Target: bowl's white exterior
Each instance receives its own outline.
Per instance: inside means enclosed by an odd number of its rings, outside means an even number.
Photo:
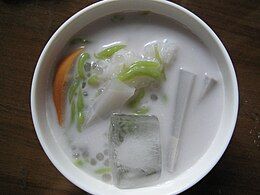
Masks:
[[[34,73],[31,90],[31,108],[33,121],[37,135],[46,154],[58,170],[73,183],[84,190],[94,194],[111,194],[115,195],[120,194],[133,194],[137,195],[150,194],[174,194],[182,192],[196,183],[210,171],[218,161],[224,152],[231,138],[235,126],[238,109],[238,90],[235,72],[229,56],[224,46],[214,32],[200,19],[192,13],[182,7],[170,2],[158,0],[108,0],[101,1],[83,9],[67,20],[54,34],[48,42],[41,54]],[[154,186],[143,188],[125,190],[121,190],[111,185],[104,183],[81,171],[72,164],[56,143],[47,124],[46,120],[45,95],[47,79],[49,78],[50,71],[54,65],[54,60],[61,51],[65,44],[74,33],[78,31],[89,23],[99,18],[112,13],[119,12],[126,10],[149,10],[153,12],[173,18],[186,26],[204,42],[215,56],[222,72],[225,88],[224,111],[219,129],[211,145],[202,157],[190,168],[173,180],[158,186]]]

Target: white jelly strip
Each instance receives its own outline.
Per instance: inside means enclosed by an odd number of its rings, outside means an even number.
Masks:
[[[214,78],[209,77],[207,73],[205,73],[203,79],[199,82],[201,82],[200,87],[199,101],[199,102],[203,100],[205,96],[210,92],[217,82]]]
[[[175,102],[174,116],[173,123],[173,129],[171,137],[170,136],[169,146],[168,171],[173,172],[175,164],[176,158],[177,160],[178,149],[178,145],[180,134],[182,129],[185,116],[189,102],[194,83],[196,75],[193,73],[186,71],[181,68],[179,72],[179,78],[178,83],[177,94]]]

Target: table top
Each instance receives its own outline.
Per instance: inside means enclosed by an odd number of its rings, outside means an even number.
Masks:
[[[52,164],[43,151],[36,136],[31,117],[29,97],[30,97],[30,89],[33,73],[39,56],[46,42],[61,24],[73,14],[95,1],[86,0],[62,1],[51,0],[47,1],[41,0],[28,0],[24,1],[14,0],[1,0],[0,5],[0,98],[0,188],[4,194],[37,194],[84,194],[84,192],[67,180]],[[192,0],[176,0],[175,2],[193,12],[206,22],[218,35],[227,49],[232,59],[238,78],[240,97],[240,106],[237,124],[231,142],[223,156],[209,174],[183,194],[260,194],[260,131],[259,127],[260,111],[260,16],[260,1],[255,0],[228,0],[224,1]]]

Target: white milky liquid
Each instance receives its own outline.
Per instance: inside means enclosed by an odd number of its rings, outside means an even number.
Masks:
[[[157,40],[161,41],[165,39],[175,43],[179,48],[175,62],[167,69],[166,74],[167,80],[162,85],[160,89],[154,89],[147,93],[142,103],[150,107],[150,113],[158,117],[160,124],[161,138],[163,158],[163,170],[161,179],[158,184],[173,179],[193,165],[204,154],[211,143],[218,129],[223,109],[223,83],[221,73],[215,58],[211,54],[208,49],[199,39],[183,26],[170,19],[152,14],[142,15],[135,13],[127,13],[122,21],[111,21],[111,16],[108,16],[89,25],[75,36],[83,37],[91,41],[85,48],[90,53],[97,53],[105,45],[120,41],[127,44],[127,49],[136,53],[141,53],[143,48],[146,43]],[[80,134],[76,129],[62,128],[58,127],[56,120],[56,114],[50,94],[47,103],[47,116],[51,130],[57,142],[72,161],[72,163],[75,159],[75,153],[86,150],[88,151],[88,160],[95,159],[96,163],[95,165],[88,164],[81,167],[82,171],[92,175],[98,179],[102,179],[102,175],[94,173],[97,169],[104,166],[104,162],[108,157],[104,151],[108,147],[107,135],[109,128],[109,119],[100,122],[84,130]],[[174,173],[169,174],[165,170],[167,158],[166,152],[169,134],[171,135],[174,110],[174,101],[176,97],[179,69],[182,68],[196,74],[198,79],[196,80],[190,102],[185,116],[185,120],[179,141],[179,151]],[[216,80],[217,84],[214,87],[201,102],[198,101],[199,93],[199,82],[205,73]],[[158,100],[152,101],[150,97],[152,93],[158,94]],[[100,161],[95,157],[99,153],[104,153],[104,158]],[[68,52],[69,48],[65,48],[64,53]],[[164,96],[168,96],[166,102]]]

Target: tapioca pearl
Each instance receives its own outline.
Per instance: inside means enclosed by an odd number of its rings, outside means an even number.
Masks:
[[[96,156],[97,160],[102,161],[104,159],[104,155],[102,153],[98,153]]]
[[[76,159],[78,159],[80,156],[80,154],[78,153],[73,153],[73,157]]]
[[[98,88],[97,95],[101,95],[103,93],[104,89],[105,88],[100,88],[99,90]]]
[[[87,77],[90,77],[91,75],[92,74],[88,72],[87,75]]]
[[[94,69],[97,67],[97,63],[93,61],[91,63],[91,68]]]
[[[85,80],[83,83],[82,81],[82,89],[84,89],[86,85],[86,84]]]
[[[91,68],[91,63],[87,62],[84,66],[84,68],[86,72],[90,72]]]
[[[102,74],[103,73],[103,69],[101,67],[97,67],[95,70],[96,73],[98,74]]]
[[[97,162],[96,160],[92,158],[90,161],[90,164],[94,166],[95,164],[96,166]]]
[[[105,167],[106,166],[109,166],[109,159],[106,159],[104,162]]]
[[[155,94],[151,94],[150,98],[151,96],[151,100],[156,101],[158,98],[159,97]]]
[[[86,158],[89,156],[89,155],[88,151],[83,151],[82,154],[83,157]]]

